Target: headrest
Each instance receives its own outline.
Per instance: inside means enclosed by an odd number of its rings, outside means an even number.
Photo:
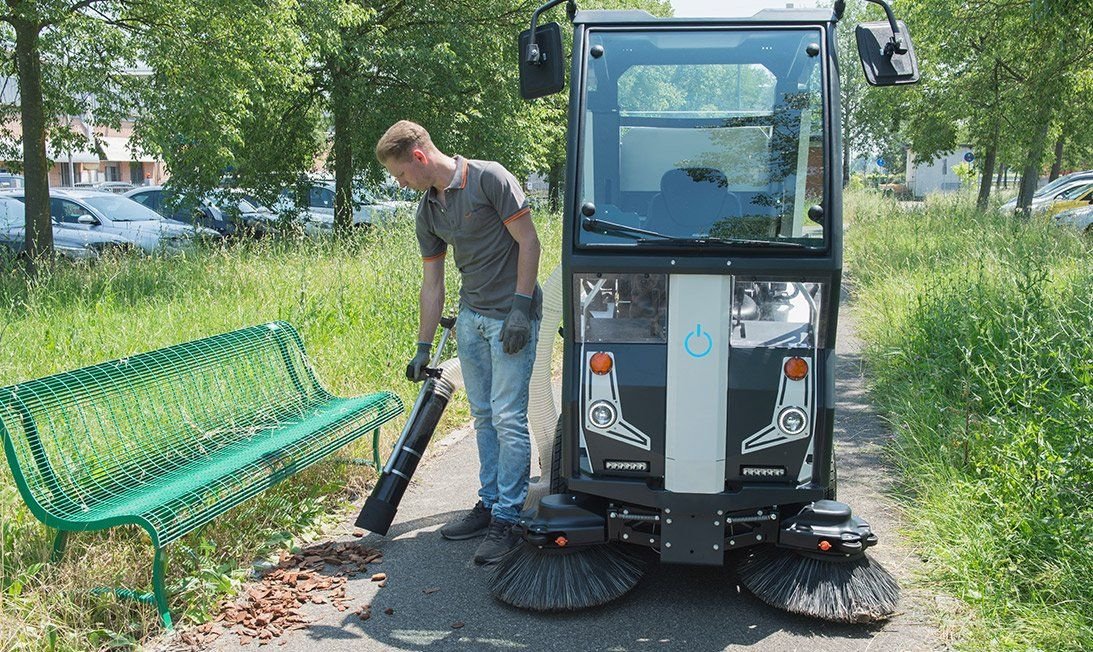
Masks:
[[[720,216],[723,204],[727,196],[727,179],[724,173],[714,168],[705,167],[674,168],[665,172],[661,180],[661,194],[672,220],[681,226],[694,225],[706,225],[716,216]]]

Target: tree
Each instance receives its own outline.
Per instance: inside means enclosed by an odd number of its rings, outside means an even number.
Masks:
[[[985,206],[994,164],[1000,155],[1006,160],[1021,160],[1022,174],[1018,207],[1027,209],[1041,169],[1050,135],[1080,71],[1088,67],[1093,51],[1093,27],[1090,0],[1041,0],[1031,3],[999,3],[992,0],[907,0],[899,5],[915,35],[924,79],[911,113],[920,117],[910,124],[909,135],[917,153],[936,152],[950,133],[970,141],[980,154],[983,176],[980,187],[980,205]]]
[[[27,271],[32,277],[41,263],[52,256],[52,229],[49,208],[47,139],[57,154],[61,149],[78,145],[86,139],[62,124],[63,116],[94,114],[97,122],[116,126],[127,110],[131,78],[123,73],[134,61],[126,27],[142,21],[143,7],[118,0],[8,0],[0,19],[5,25],[0,31],[0,38],[6,51],[4,75],[18,77],[18,101],[0,107],[5,124],[18,114],[22,129],[20,150],[25,181]],[[9,131],[5,134],[7,142],[17,141]]]

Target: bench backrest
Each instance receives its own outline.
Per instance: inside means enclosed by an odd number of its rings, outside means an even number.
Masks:
[[[309,407],[331,398],[315,378],[297,331],[285,322],[273,322],[46,377],[0,389],[0,434],[20,492],[38,518],[55,527],[53,519],[70,517],[163,475],[184,469],[189,463],[282,422],[298,419]]]

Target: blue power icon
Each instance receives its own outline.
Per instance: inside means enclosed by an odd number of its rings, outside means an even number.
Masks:
[[[703,331],[701,325],[697,323],[695,331],[688,333],[684,340],[684,347],[686,352],[691,356],[695,358],[701,358],[709,354],[712,349],[713,344],[712,339],[708,333]],[[700,341],[704,338],[705,342]]]

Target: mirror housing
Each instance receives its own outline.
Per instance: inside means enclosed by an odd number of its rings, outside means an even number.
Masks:
[[[901,21],[892,20],[859,24],[856,28],[856,37],[858,50],[867,82],[873,86],[890,86],[912,84],[918,82],[920,77],[913,45],[905,24]]]
[[[100,223],[98,219],[93,216],[89,214],[85,214],[77,217],[77,222],[80,224],[93,225],[97,225]]]
[[[520,91],[523,99],[534,99],[561,91],[564,87],[564,71],[565,59],[563,50],[560,25],[554,21],[535,28],[535,38],[532,44],[531,29],[521,32],[519,39],[519,53]]]

